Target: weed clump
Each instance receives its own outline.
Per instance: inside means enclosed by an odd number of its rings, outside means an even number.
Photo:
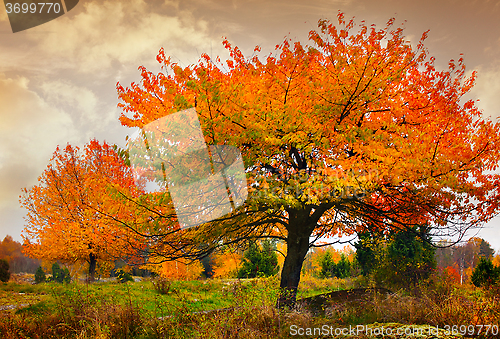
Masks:
[[[171,286],[171,281],[165,278],[160,276],[152,280],[152,284],[155,290],[160,294],[166,294],[170,292]]]
[[[116,273],[116,277],[118,282],[121,283],[131,282],[134,281],[133,277],[127,272],[122,269],[118,269]]]

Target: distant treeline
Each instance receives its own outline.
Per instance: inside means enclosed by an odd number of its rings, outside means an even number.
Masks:
[[[6,260],[9,264],[9,271],[12,273],[19,273],[23,272],[28,273],[35,273],[41,262],[37,259],[33,259],[25,256],[22,252],[22,245],[20,242],[14,241],[10,235],[7,235],[0,243],[0,259]]]

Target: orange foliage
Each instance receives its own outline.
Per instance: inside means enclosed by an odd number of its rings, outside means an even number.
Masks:
[[[500,267],[500,254],[495,255],[492,259],[492,262],[494,266],[499,267]]]
[[[0,259],[4,259],[10,262],[13,258],[17,256],[22,255],[21,250],[21,244],[13,240],[12,236],[7,235],[0,243]]]
[[[24,258],[22,251],[22,245],[14,240],[11,236],[7,235],[0,243],[0,259],[6,260],[9,264],[9,269],[11,272],[15,272],[14,267],[16,261],[19,261],[20,258]]]
[[[213,272],[213,278],[237,278],[237,272],[241,265],[243,258],[241,254],[231,251],[226,251],[219,254],[215,254]]]
[[[9,268],[12,273],[27,272],[34,272],[39,265],[39,261],[29,258],[25,257],[22,251],[22,244],[14,240],[9,234],[0,243],[0,259],[3,259],[9,262]]]
[[[134,178],[130,169],[108,144],[93,140],[81,150],[68,144],[63,150],[57,148],[47,168],[38,180],[39,184],[24,190],[20,200],[23,207],[27,209],[26,226],[23,232],[24,250],[29,256],[52,261],[58,260],[66,264],[70,264],[87,261],[95,266],[99,261],[112,261],[118,257],[133,255],[141,245],[137,236],[130,229],[121,227],[121,223],[114,220],[132,221],[136,219],[132,209],[126,203],[115,198],[113,192],[118,190],[136,197],[140,192],[134,183]],[[94,273],[91,269],[90,274],[92,278]]]
[[[401,29],[392,29],[393,19],[381,31],[360,24],[358,32],[353,32],[355,25],[340,13],[337,26],[325,20],[319,21],[319,31],[310,31],[310,39],[315,46],[305,46],[287,39],[275,48],[277,52],[262,58],[257,55],[247,58],[227,41],[223,42],[231,57],[224,63],[203,53],[197,65],[182,67],[172,61],[162,48],[156,58],[165,71],[155,74],[140,66],[142,78],[141,85],[135,83],[128,89],[117,85],[123,111],[119,119],[124,126],[141,127],[155,120],[189,107],[196,107],[207,144],[227,144],[239,147],[247,163],[254,168],[253,174],[248,173],[250,183],[261,183],[249,186],[257,204],[277,209],[286,204],[290,209],[307,206],[308,210],[323,205],[315,235],[351,234],[366,224],[346,221],[355,215],[381,227],[399,224],[416,225],[427,223],[450,229],[450,223],[455,222],[459,233],[463,221],[469,217],[472,223],[486,221],[498,207],[500,200],[500,176],[487,174],[486,170],[497,168],[500,157],[500,126],[484,119],[472,100],[462,103],[462,98],[473,87],[476,75],[467,76],[463,60],[450,61],[448,71],[437,71],[423,44],[427,34],[423,35],[415,50],[406,40]],[[339,203],[342,208],[326,208]],[[358,192],[359,198],[348,200]],[[254,175],[265,172],[264,178]],[[300,177],[307,171],[312,175]]]
[[[445,268],[445,273],[448,279],[452,282],[458,284],[460,284],[461,280],[460,274],[456,268],[451,266],[449,266]]]
[[[272,54],[261,56],[257,46],[252,57],[245,57],[239,48],[223,40],[230,57],[226,62],[203,53],[197,64],[183,67],[176,63],[161,49],[156,57],[163,70],[156,74],[140,66],[142,80],[128,88],[116,84],[123,110],[119,120],[123,126],[140,128],[158,119],[195,106],[207,145],[230,145],[240,149],[247,170],[248,196],[245,206],[229,217],[191,231],[192,239],[213,244],[231,243],[257,235],[271,235],[288,243],[288,259],[282,271],[281,287],[296,291],[300,278],[297,273],[311,244],[305,239],[352,234],[371,228],[383,231],[427,225],[434,235],[456,236],[491,219],[500,210],[500,174],[494,172],[500,164],[500,124],[485,119],[473,100],[464,100],[474,85],[476,74],[467,72],[462,58],[450,61],[447,71],[437,70],[424,45],[427,32],[414,47],[403,34],[403,28],[394,28],[394,18],[381,30],[363,23],[358,26],[338,13],[338,25],[321,19],[318,30],[309,32],[311,46],[285,39]]]
[[[199,260],[190,263],[184,260],[178,259],[180,260],[166,261],[159,264],[149,264],[147,267],[161,276],[167,279],[172,280],[194,280],[200,277],[203,270],[203,266]]]

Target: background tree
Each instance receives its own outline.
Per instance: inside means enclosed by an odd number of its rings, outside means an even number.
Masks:
[[[211,253],[200,260],[201,263],[203,267],[203,276],[206,278],[212,278],[214,274],[215,257],[214,253]]]
[[[368,231],[358,233],[358,241],[354,245],[356,252],[355,256],[361,270],[361,275],[368,276],[376,269],[384,264],[386,259],[385,257],[386,251],[386,243],[383,235],[378,232]]]
[[[490,259],[493,257],[494,253],[494,251],[489,243],[483,239],[481,239],[479,245],[479,251],[478,255],[486,258],[486,259]]]
[[[240,252],[232,251],[228,248],[223,248],[219,253],[215,253],[214,258],[213,278],[237,278],[239,269],[240,270],[243,259],[243,257]]]
[[[170,280],[194,280],[199,278],[203,272],[204,268],[201,262],[197,260],[193,261],[182,259],[164,261],[157,264],[152,261],[146,266],[150,270],[163,278]]]
[[[479,258],[479,262],[473,271],[471,278],[473,284],[478,287],[489,287],[499,282],[500,276],[500,267],[493,266],[492,261],[488,258],[483,256]]]
[[[8,282],[10,278],[11,273],[9,269],[9,264],[6,260],[2,259],[0,259],[0,281],[4,282]]]
[[[279,268],[277,255],[273,248],[272,243],[268,240],[262,241],[262,248],[255,242],[251,242],[248,249],[244,253],[243,262],[242,266],[238,272],[238,278],[254,278],[263,276],[267,277],[276,274]]]
[[[433,272],[436,266],[435,257],[435,249],[430,243],[426,229],[422,227],[397,232],[392,235],[390,242],[387,248],[387,261],[389,265],[389,275],[391,282],[403,286],[410,284],[414,285],[422,279],[427,279]]]
[[[460,277],[460,282],[462,283],[466,281],[471,277],[473,269],[476,267],[481,257],[491,258],[494,252],[491,248],[491,245],[482,238],[474,237],[464,243],[456,244],[450,247],[439,249],[437,249],[437,260],[444,255],[438,253],[447,253],[446,257],[452,256],[451,263],[449,257],[445,263],[438,261],[438,266],[442,269],[448,266],[455,267],[459,273]]]
[[[427,279],[434,270],[436,266],[435,259],[435,249],[431,244],[426,228],[422,227],[418,228],[414,228],[393,232],[383,239],[375,233],[368,232],[360,234],[359,241],[355,244],[356,250],[356,258],[361,268],[362,274],[373,278],[377,284],[388,285],[399,287],[412,285],[423,279]]]
[[[333,261],[332,255],[330,251],[327,251],[322,257],[320,263],[320,267],[321,269],[319,275],[322,278],[328,278],[332,276],[332,269],[335,264],[334,259]]]
[[[117,87],[124,111],[120,118],[122,125],[140,128],[158,119],[183,109],[196,107],[207,145],[231,145],[240,148],[246,165],[249,193],[246,204],[229,215],[197,227],[178,231],[182,239],[171,237],[163,243],[163,255],[193,257],[200,256],[199,243],[207,244],[203,251],[212,251],[215,247],[268,237],[282,240],[288,245],[280,282],[283,293],[279,300],[280,306],[294,302],[303,262],[308,251],[320,237],[354,234],[370,225],[383,233],[427,224],[433,238],[450,234],[461,236],[469,227],[478,227],[498,212],[500,176],[490,172],[499,166],[500,125],[484,119],[472,100],[464,102],[463,97],[474,86],[475,72],[468,78],[462,59],[450,61],[448,71],[437,71],[423,44],[426,32],[415,48],[404,38],[402,29],[393,27],[393,19],[381,30],[361,24],[357,27],[340,13],[337,26],[324,19],[319,22],[319,30],[310,32],[311,47],[286,39],[275,52],[261,59],[257,54],[247,59],[239,49],[224,41],[231,58],[224,63],[203,53],[199,64],[183,67],[173,62],[161,49],[157,57],[164,71],[156,74],[140,67],[142,79],[140,84],[133,83],[130,88]]]
[[[449,276],[453,275],[453,280],[457,280],[458,283],[463,283],[471,277],[473,270],[478,264],[480,257],[484,257],[494,259],[493,256],[494,252],[489,243],[485,240],[477,237],[472,237],[467,242],[455,244],[448,240],[444,240],[439,243],[435,255],[437,268]],[[458,274],[458,280],[455,278]],[[498,263],[500,266],[500,261]]]
[[[27,189],[23,189],[24,194],[20,197],[22,206],[27,209],[26,226],[23,232],[25,252],[32,257],[70,264],[85,261],[89,264],[89,277],[93,281],[98,261],[112,261],[118,258],[132,255],[142,246],[141,239],[130,228],[120,227],[121,223],[115,220],[127,221],[131,225],[137,220],[133,207],[114,197],[116,190],[125,191],[134,196],[139,196],[139,190],[135,185],[132,170],[127,166],[110,145],[93,140],[84,147],[83,151],[68,144],[63,150],[57,148],[48,166],[39,179],[39,184]]]
[[[57,282],[60,283],[68,283],[71,281],[71,277],[68,268],[64,267],[62,269],[58,263],[54,263],[52,266],[52,276],[51,281]]]
[[[336,278],[344,279],[350,276],[351,274],[351,266],[352,266],[347,257],[343,254],[342,253],[339,262],[334,265],[333,268],[332,272],[333,277],[338,277]]]
[[[20,242],[14,241],[10,235],[7,235],[0,243],[0,259],[4,259],[9,262],[10,271],[13,273],[19,273],[23,272],[30,273],[34,273],[39,265],[41,261],[27,257],[22,253],[22,245]]]
[[[347,275],[343,278],[350,276],[355,276],[360,274],[358,265],[355,258],[356,253],[350,245],[349,246],[345,246],[341,249],[338,249],[331,246],[318,247],[308,253],[304,261],[302,275],[309,274],[316,277],[325,278],[334,276],[339,277],[337,266],[340,262],[341,271],[345,272],[349,271]],[[346,271],[347,265],[350,269]]]
[[[46,281],[46,276],[44,271],[42,267],[40,266],[39,266],[35,274],[35,283],[41,283]]]
[[[454,266],[455,262],[453,257],[454,253],[454,248],[453,243],[449,240],[443,240],[438,242],[435,254],[436,265],[438,269],[444,270],[445,268]]]

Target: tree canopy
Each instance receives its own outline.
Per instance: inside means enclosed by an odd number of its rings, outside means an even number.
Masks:
[[[500,156],[500,124],[485,119],[473,100],[465,101],[464,97],[474,85],[476,73],[467,76],[463,58],[450,61],[448,70],[437,70],[424,45],[426,32],[415,47],[405,39],[402,28],[395,28],[392,19],[381,29],[347,20],[339,12],[337,25],[325,20],[319,20],[319,29],[309,33],[310,46],[286,38],[270,55],[260,57],[258,46],[253,57],[247,57],[227,40],[223,42],[231,57],[225,61],[203,54],[197,64],[184,67],[174,63],[161,48],[157,58],[163,70],[155,73],[140,67],[142,81],[127,88],[117,84],[123,112],[119,119],[124,126],[141,128],[158,119],[191,107],[196,108],[207,145],[230,145],[238,148],[243,156],[248,182],[248,197],[244,205],[224,217],[187,230],[174,230],[179,237],[168,237],[166,232],[156,230],[162,243],[160,254],[195,255],[223,244],[239,243],[242,239],[271,237],[287,243],[287,254],[281,276],[281,287],[293,293],[283,293],[280,303],[294,302],[304,256],[320,237],[344,235],[362,231],[369,226],[384,232],[425,226],[431,237],[462,235],[469,227],[478,227],[498,212],[500,177],[490,171],[497,169]],[[163,219],[165,225],[176,219],[166,215]],[[156,212],[162,204],[149,207]]]
[[[96,266],[99,262],[112,261],[120,257],[134,255],[143,245],[142,240],[136,236],[130,228],[120,227],[122,221],[132,225],[138,218],[134,213],[133,207],[114,197],[113,191],[117,189],[121,192],[127,192],[132,196],[139,197],[140,189],[136,186],[131,168],[126,166],[123,161],[110,145],[92,139],[82,150],[69,144],[63,149],[57,148],[48,166],[39,179],[39,184],[23,191],[20,204],[27,209],[26,226],[23,232],[24,244],[24,251],[32,257],[53,261],[57,260],[68,264],[88,262],[90,279],[93,280]]]

